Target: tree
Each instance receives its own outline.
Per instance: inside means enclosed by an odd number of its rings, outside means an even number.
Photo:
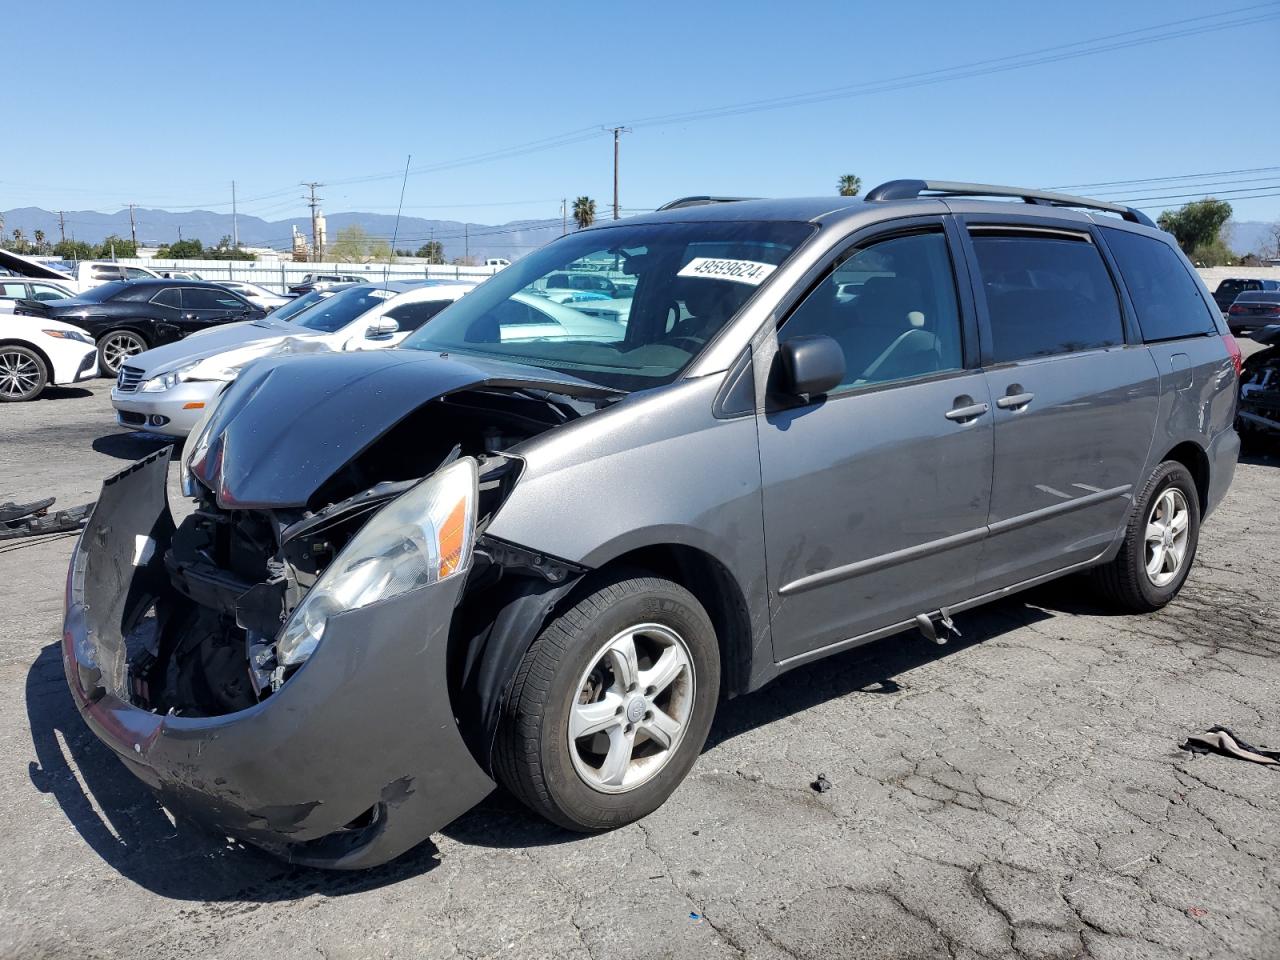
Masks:
[[[200,259],[205,257],[205,251],[202,243],[198,238],[181,240],[160,248],[157,252],[157,257],[164,259]]]
[[[61,259],[74,261],[92,259],[95,254],[94,246],[84,241],[79,241],[74,240],[63,240],[53,246],[53,253]]]
[[[1222,231],[1232,213],[1232,207],[1228,202],[1210,198],[1189,202],[1177,211],[1164,211],[1158,219],[1159,227],[1173,235],[1182,249],[1193,262],[1202,266],[1214,266],[1233,262],[1235,257],[1222,236]]]
[[[105,238],[97,247],[96,257],[101,258],[132,258],[136,257],[136,244],[117,235],[113,234]]]
[[[369,243],[367,249],[367,256],[371,261],[382,262],[388,261],[392,258],[392,253],[390,245],[387,241],[380,239],[376,239]]]
[[[857,175],[847,174],[840,177],[838,181],[838,192],[840,196],[849,197],[855,197],[859,194],[861,187],[861,180]]]
[[[45,235],[42,229],[36,229],[34,232],[34,236],[36,253],[40,254],[45,252]]]
[[[226,260],[256,260],[257,255],[249,252],[238,246],[233,246],[231,237],[225,234],[215,247],[204,249],[202,255],[205,259]]]
[[[431,240],[420,247],[416,252],[415,256],[426,259],[429,264],[444,264],[444,252],[442,243],[439,241]]]
[[[367,233],[358,225],[353,224],[338,231],[335,241],[327,246],[328,258],[336,262],[360,262],[364,259],[368,243]]]
[[[594,200],[585,196],[580,196],[573,203],[572,214],[578,229],[583,229],[592,225],[594,221],[596,212],[596,205]]]

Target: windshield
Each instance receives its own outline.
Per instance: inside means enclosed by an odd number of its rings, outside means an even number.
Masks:
[[[328,333],[336,332],[363,314],[396,295],[396,292],[368,284],[362,284],[338,292],[298,315],[292,320],[294,324],[314,331]]]
[[[565,237],[520,260],[453,305],[404,341],[401,347],[496,358],[552,369],[617,389],[635,390],[671,382],[751,297],[757,287],[812,233],[810,225],[790,222],[680,222],[607,227]],[[569,294],[578,289],[595,295],[580,299]]]

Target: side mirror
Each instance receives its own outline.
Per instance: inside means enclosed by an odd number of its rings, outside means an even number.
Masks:
[[[399,326],[396,320],[386,316],[378,318],[369,324],[365,333],[366,339],[385,339],[398,332]]]
[[[824,335],[796,336],[779,344],[778,358],[780,379],[778,385],[781,390],[789,394],[812,397],[826,394],[841,383],[846,373],[846,365],[843,350],[834,338]]]

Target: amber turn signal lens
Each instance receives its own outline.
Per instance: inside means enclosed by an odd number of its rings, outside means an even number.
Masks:
[[[460,499],[450,511],[440,529],[438,537],[440,555],[438,575],[442,580],[456,571],[462,559],[462,552],[465,539],[466,501]]]

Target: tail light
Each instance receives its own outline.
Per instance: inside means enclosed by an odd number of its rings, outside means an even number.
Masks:
[[[1242,305],[1236,304],[1232,304],[1229,308],[1228,313],[1234,315],[1244,314],[1246,310]]]
[[[1239,378],[1242,372],[1243,358],[1240,348],[1234,337],[1230,334],[1224,334],[1222,338],[1232,361],[1233,366],[1237,376]]]

